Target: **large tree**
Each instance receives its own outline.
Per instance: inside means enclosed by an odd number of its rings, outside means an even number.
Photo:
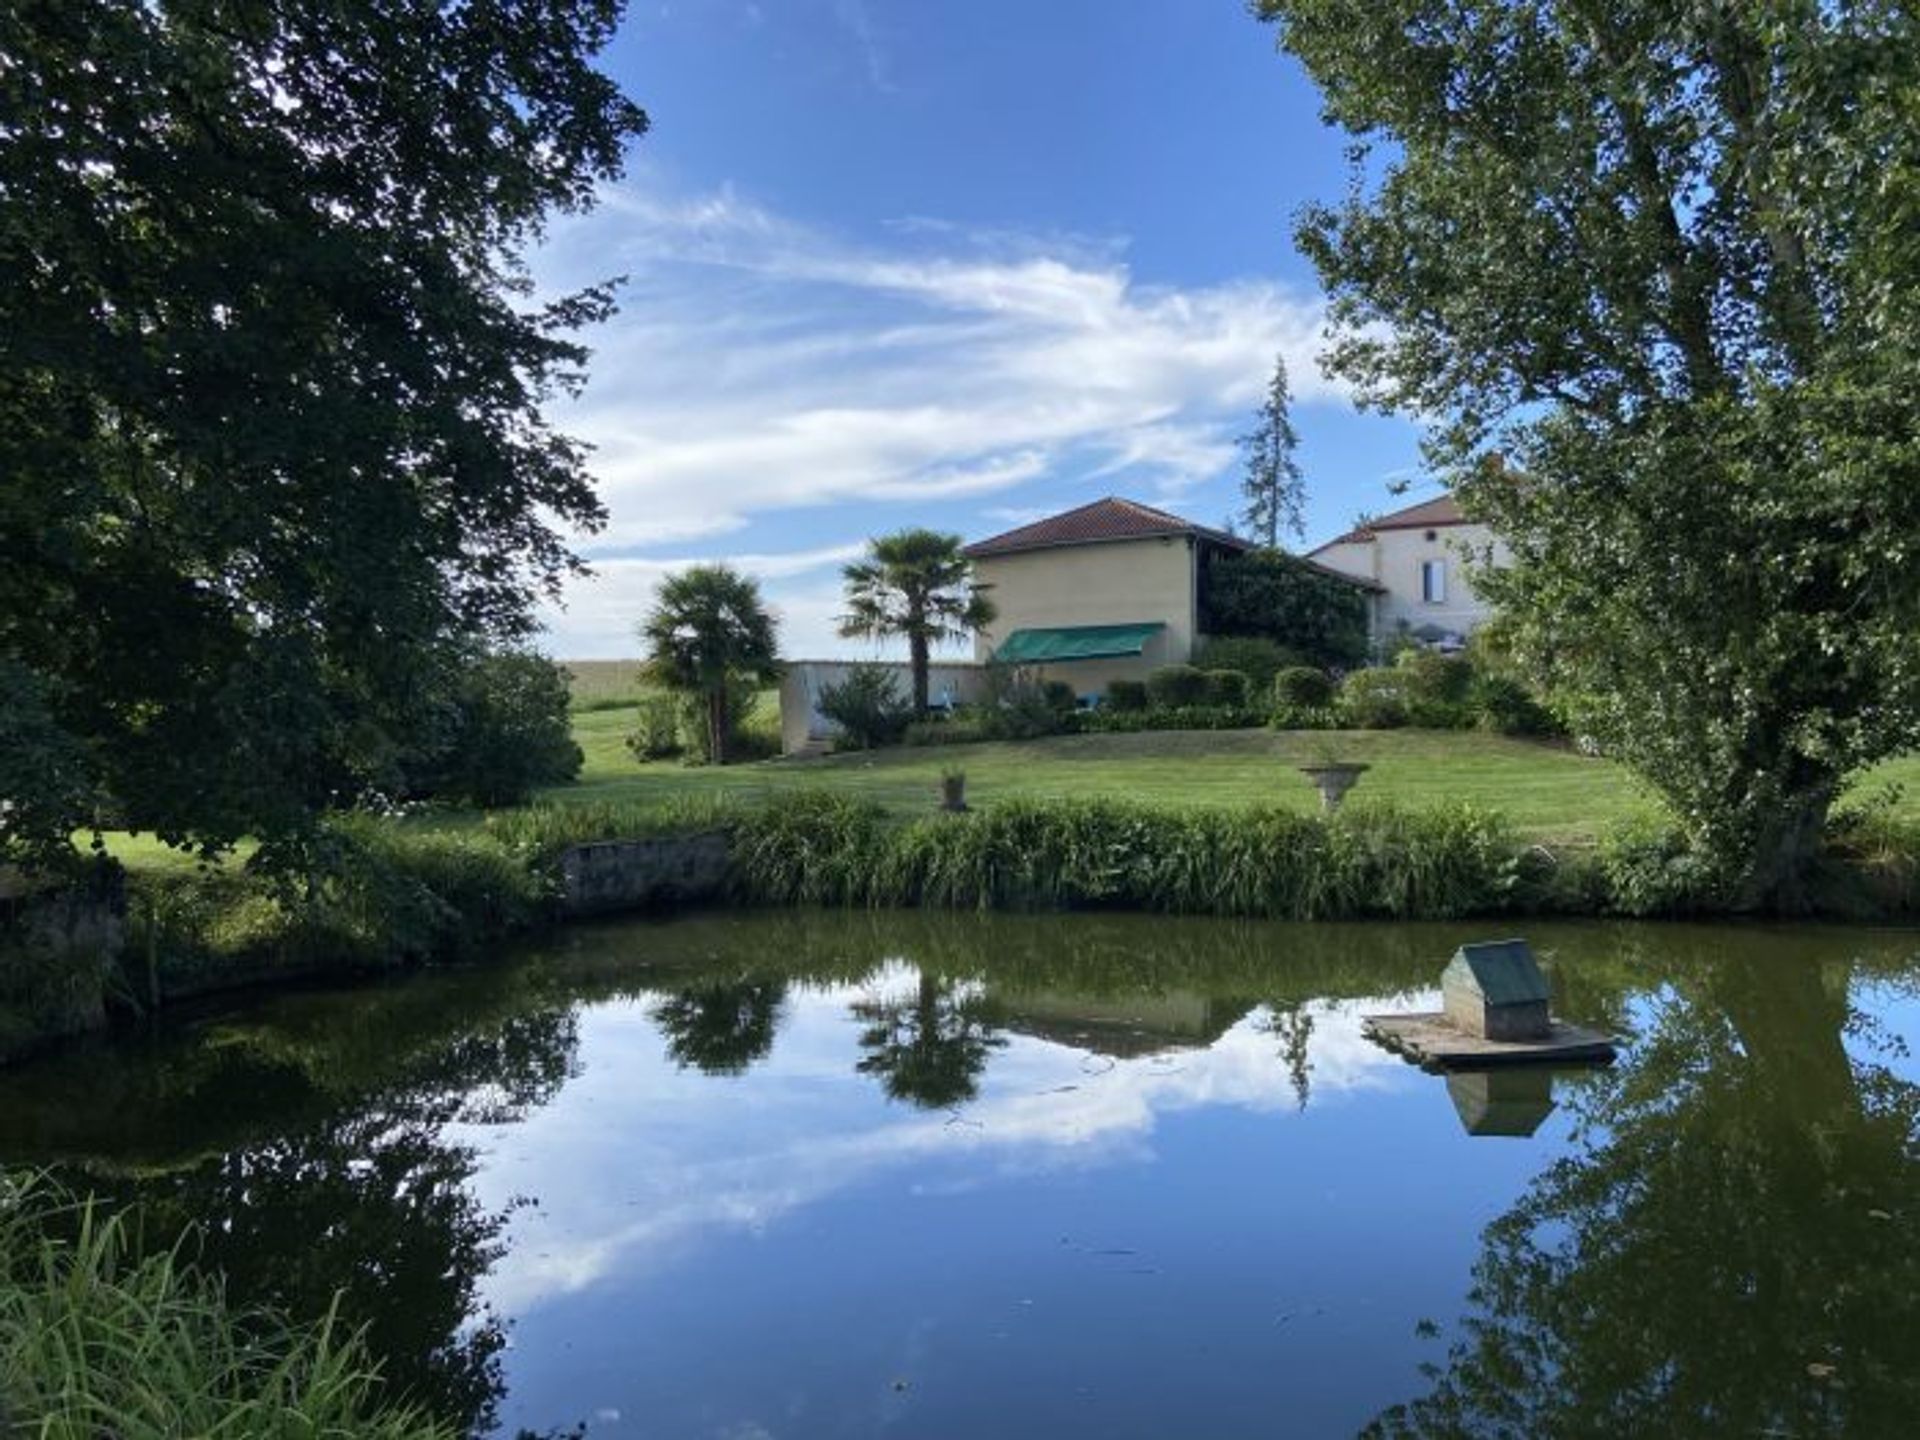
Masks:
[[[935,644],[964,639],[994,621],[995,609],[980,587],[973,584],[971,563],[964,554],[960,536],[915,527],[871,540],[867,557],[844,568],[848,610],[842,618],[841,633],[848,637],[908,640],[914,712],[925,713],[928,707],[930,651]]]
[[[648,649],[648,676],[663,687],[698,699],[707,730],[706,756],[714,765],[728,762],[734,717],[730,697],[740,681],[770,682],[778,677],[776,625],[762,601],[757,583],[724,564],[694,566],[661,582],[654,607],[639,630]]]
[[[1851,774],[1915,743],[1920,679],[1920,253],[1920,18],[1901,0],[1259,0],[1258,8],[1323,89],[1327,117],[1357,137],[1355,184],[1345,203],[1306,211],[1298,235],[1331,291],[1337,336],[1330,362],[1373,402],[1432,419],[1431,461],[1512,547],[1513,566],[1485,586],[1512,617],[1519,651],[1586,732],[1652,782],[1718,869],[1730,899],[1791,909],[1833,800]]]
[[[408,0],[23,0],[0,11],[0,523],[0,742],[27,735],[55,766],[39,784],[8,773],[0,807],[0,852],[51,854],[103,804],[125,825],[214,850],[252,832],[272,856],[307,835],[317,810],[352,791],[431,711],[446,649],[525,635],[533,603],[575,568],[562,531],[601,520],[580,446],[548,427],[542,403],[577,384],[585,354],[570,333],[609,310],[607,289],[537,301],[518,256],[553,212],[586,208],[646,119],[593,64],[618,18],[617,0],[501,0],[450,6]]]
[[[1298,537],[1304,533],[1304,484],[1302,470],[1295,456],[1299,438],[1291,419],[1291,391],[1284,356],[1278,356],[1254,429],[1238,439],[1243,457],[1242,493],[1245,502],[1240,516],[1258,543],[1269,550],[1277,548],[1283,527]]]

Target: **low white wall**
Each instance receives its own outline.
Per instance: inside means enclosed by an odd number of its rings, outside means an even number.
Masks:
[[[822,689],[842,682],[858,662],[845,660],[801,660],[784,662],[780,694],[782,752],[791,754],[832,741],[837,727],[817,710]],[[971,662],[935,662],[929,668],[929,700],[936,705],[948,700],[956,704],[979,702],[986,697],[985,667]],[[911,671],[906,662],[879,662],[895,673],[899,692],[904,699],[911,696]]]

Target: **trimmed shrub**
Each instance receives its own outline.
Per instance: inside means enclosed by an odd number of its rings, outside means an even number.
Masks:
[[[1195,730],[1216,731],[1260,727],[1267,718],[1258,711],[1247,707],[1232,708],[1205,705],[1173,708],[1156,707],[1135,711],[1100,710],[1078,716],[1076,728],[1080,733],[1137,733],[1168,730]]]
[[[1078,696],[1072,685],[1062,680],[1046,680],[1042,686],[1042,696],[1049,708],[1064,715],[1078,710]]]
[[[645,762],[665,760],[679,756],[682,752],[680,733],[680,702],[670,695],[654,693],[643,696],[638,707],[636,729],[625,738],[625,746],[637,761]]]
[[[1146,682],[1122,679],[1109,682],[1106,692],[1104,708],[1113,712],[1125,713],[1143,711],[1148,707],[1148,695]]]
[[[1555,716],[1518,681],[1503,676],[1483,676],[1475,683],[1472,702],[1480,727],[1495,733],[1511,736],[1548,736],[1564,733]]]
[[[913,717],[911,707],[900,687],[897,673],[892,667],[875,664],[855,664],[840,683],[822,686],[818,702],[818,711],[840,728],[846,749],[864,750],[899,743]]]
[[[1231,669],[1211,669],[1204,672],[1206,683],[1206,704],[1224,708],[1243,708],[1247,705],[1250,692],[1249,678],[1244,672]]]
[[[1408,701],[1436,705],[1466,706],[1473,685],[1474,672],[1471,662],[1463,655],[1448,655],[1415,647],[1402,650],[1394,659],[1394,669],[1401,679]]]
[[[1252,693],[1265,693],[1271,686],[1275,675],[1285,669],[1307,664],[1303,655],[1269,638],[1258,636],[1215,636],[1205,640],[1200,657],[1205,668],[1211,671],[1237,671],[1246,677]]]
[[[1154,706],[1170,708],[1208,704],[1208,683],[1204,672],[1192,665],[1175,664],[1156,668],[1146,680],[1148,698]]]
[[[1322,710],[1330,708],[1334,702],[1335,688],[1332,680],[1325,671],[1313,666],[1294,666],[1279,671],[1273,678],[1272,693],[1275,706],[1295,710]]]
[[[1408,721],[1406,682],[1394,666],[1357,670],[1346,676],[1339,687],[1335,708],[1343,723],[1354,728],[1385,729],[1403,727]]]

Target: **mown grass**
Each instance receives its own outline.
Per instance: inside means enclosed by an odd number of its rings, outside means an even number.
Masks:
[[[667,763],[639,765],[623,747],[633,713],[611,710],[577,716],[574,730],[587,758],[578,784],[542,795],[545,803],[654,802],[677,796],[722,795],[754,800],[798,789],[827,789],[876,802],[898,816],[926,813],[937,801],[941,771],[952,765],[966,770],[969,799],[977,804],[1009,799],[1125,799],[1166,806],[1275,807],[1308,814],[1318,806],[1316,793],[1295,768],[1326,748],[1371,766],[1354,798],[1384,799],[1412,810],[1461,803],[1498,811],[1529,838],[1589,841],[1621,819],[1658,813],[1658,806],[1617,766],[1558,745],[1468,732],[1378,731],[1346,732],[1152,732],[887,750],[805,759],[783,759],[715,769]]]
[[[0,1431],[52,1440],[171,1440],[180,1436],[316,1440],[316,1436],[370,1440],[452,1440],[453,1431],[416,1410],[387,1404],[376,1372],[358,1339],[330,1315],[307,1327],[258,1310],[239,1314],[227,1304],[218,1282],[191,1264],[191,1236],[149,1250],[135,1215],[69,1199],[33,1177],[0,1177]]]

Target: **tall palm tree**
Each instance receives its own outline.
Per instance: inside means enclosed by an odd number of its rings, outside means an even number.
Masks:
[[[694,566],[661,582],[654,607],[638,631],[647,647],[650,678],[669,689],[702,697],[712,761],[725,764],[733,718],[729,713],[729,684],[743,677],[770,682],[778,677],[775,623],[763,604],[757,583],[724,564]]]
[[[909,645],[913,704],[917,714],[928,709],[930,650],[935,644],[964,639],[992,622],[996,613],[983,588],[972,583],[972,564],[962,552],[961,536],[913,527],[871,540],[867,557],[844,568],[848,610],[840,619],[842,636],[881,639],[904,637]]]

